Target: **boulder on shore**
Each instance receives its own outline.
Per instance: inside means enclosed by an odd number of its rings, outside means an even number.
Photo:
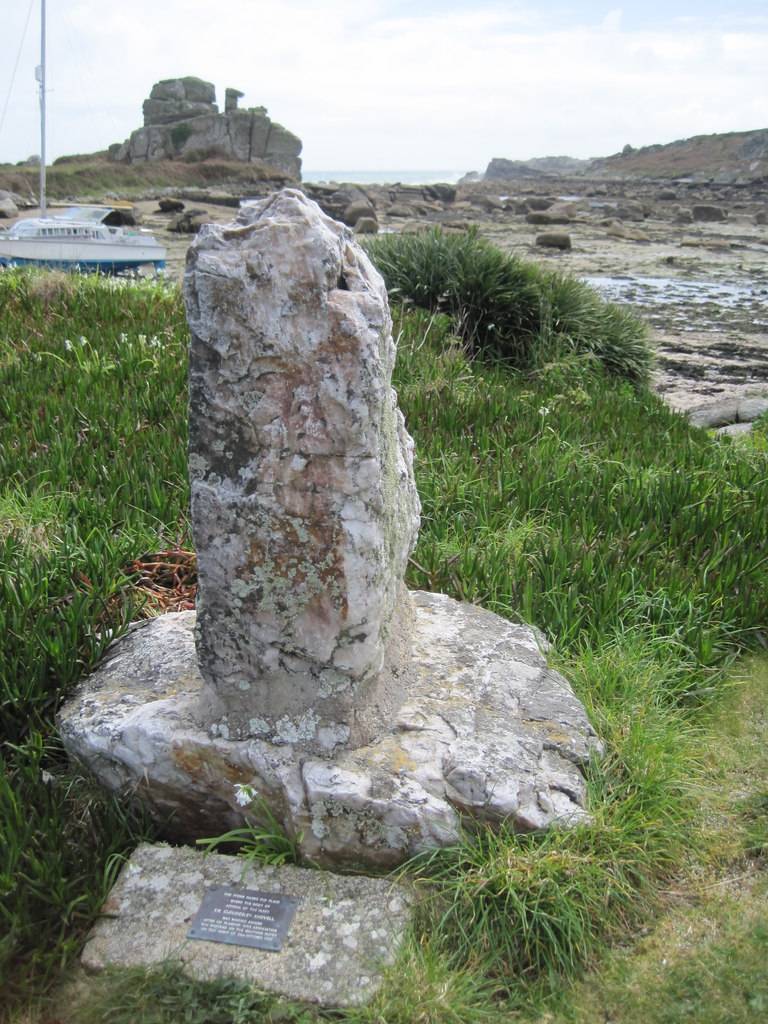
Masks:
[[[558,249],[563,251],[571,249],[572,245],[570,235],[562,232],[550,232],[544,233],[537,236],[535,241],[537,246]]]
[[[4,191],[0,191],[0,218],[12,218],[16,217],[18,213],[18,209],[10,193]]]
[[[181,234],[196,234],[204,224],[208,223],[210,219],[208,214],[205,210],[199,209],[190,209],[184,211],[173,217],[168,226],[169,231]]]
[[[708,204],[694,204],[691,210],[693,220],[697,222],[721,222],[727,219],[727,213],[720,207]]]

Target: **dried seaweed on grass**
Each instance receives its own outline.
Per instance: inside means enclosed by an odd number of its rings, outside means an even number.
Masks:
[[[194,610],[197,587],[197,565],[195,552],[176,547],[158,552],[144,554],[130,563],[125,569],[126,576],[135,579],[132,589],[145,598],[140,615],[147,618],[170,612]]]

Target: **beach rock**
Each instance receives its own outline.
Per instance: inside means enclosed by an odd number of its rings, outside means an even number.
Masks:
[[[196,234],[204,224],[208,223],[210,219],[209,215],[206,210],[198,209],[189,209],[174,217],[168,224],[168,230],[172,232],[183,234]]]
[[[426,197],[432,198],[444,204],[450,204],[454,202],[456,198],[457,190],[455,186],[441,183],[435,183],[424,187],[424,193]]]
[[[645,219],[646,213],[644,206],[642,204],[628,201],[622,201],[616,205],[615,213],[615,217],[620,220],[625,221],[640,221]]]
[[[342,222],[348,226],[354,227],[360,218],[368,218],[376,220],[376,214],[375,209],[371,202],[367,199],[356,199],[348,204],[345,208],[341,217]]]
[[[408,218],[412,217],[414,212],[411,206],[406,205],[402,203],[393,203],[385,210],[387,217],[398,218]]]
[[[378,233],[379,227],[378,223],[375,217],[366,216],[358,219],[354,226],[354,230],[355,234],[374,234]]]
[[[4,199],[12,201],[18,210],[27,209],[34,209],[37,205],[37,199],[30,190],[26,198],[13,191],[0,190],[0,200]]]
[[[495,196],[489,195],[482,195],[477,198],[477,203],[486,210],[490,212],[501,211],[505,210],[505,202]]]
[[[571,250],[572,244],[570,234],[557,232],[549,232],[543,233],[537,236],[535,242],[537,246],[562,250]]]
[[[539,226],[548,225],[552,223],[547,213],[543,211],[542,212],[534,211],[526,214],[525,219],[527,223]]]
[[[402,234],[414,234],[427,233],[432,230],[432,225],[426,220],[409,219],[402,222],[399,226],[399,232]]]
[[[572,221],[572,217],[564,213],[552,213],[548,211],[540,212],[533,211],[527,214],[525,218],[526,222],[533,225],[543,226],[547,225],[568,224]]]
[[[727,213],[720,207],[708,204],[694,204],[691,209],[692,217],[695,222],[721,222],[727,220]]]
[[[533,196],[524,200],[524,206],[527,211],[534,212],[540,212],[545,211],[553,205],[554,199],[550,198]]]
[[[608,224],[606,234],[610,237],[640,242],[649,242],[650,238],[645,232],[638,228],[633,227],[614,221]]]
[[[717,435],[728,436],[739,436],[749,434],[752,429],[752,422],[736,422],[719,427],[716,431]]]
[[[523,160],[511,160],[503,158],[493,158],[488,165],[485,172],[485,180],[507,180],[520,178],[543,179],[574,173],[578,173],[588,165],[590,161],[563,156],[552,156]]]
[[[707,429],[713,429],[740,423],[750,423],[768,411],[768,395],[759,395],[752,397],[740,397],[720,399],[700,405],[688,410],[687,415],[693,425]]]
[[[359,208],[364,211],[359,215],[375,215],[374,205],[366,191],[356,185],[330,185],[309,183],[303,186],[305,193],[316,201],[324,213],[333,218],[344,222],[345,211],[355,204],[360,204]],[[354,222],[347,226],[353,226]]]
[[[158,205],[160,212],[167,213],[181,213],[185,208],[185,204],[182,200],[168,197],[164,197],[159,200]]]
[[[188,254],[185,291],[190,329],[190,459],[193,529],[198,559],[198,655],[222,736],[252,736],[327,752],[339,745],[365,743],[391,713],[400,691],[396,676],[412,611],[401,580],[418,531],[419,505],[412,474],[412,449],[390,382],[395,355],[386,291],[381,277],[348,232],[299,191],[285,190],[266,200],[242,205],[235,226],[209,225]]]
[[[0,218],[13,218],[17,216],[19,211],[12,198],[8,195],[0,194]]]

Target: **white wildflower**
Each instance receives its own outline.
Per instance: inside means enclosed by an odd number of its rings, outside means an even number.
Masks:
[[[70,339],[65,339],[64,342],[64,347],[66,351],[72,351],[73,349],[73,345]]]
[[[549,407],[543,406],[541,406],[538,410],[539,415],[543,416],[547,416],[550,412],[550,411]]]
[[[250,805],[256,797],[257,793],[252,784],[246,784],[234,783],[235,799],[238,805],[242,807],[246,807]]]
[[[79,342],[80,346],[84,346],[88,343],[86,337],[81,335],[79,338]]]

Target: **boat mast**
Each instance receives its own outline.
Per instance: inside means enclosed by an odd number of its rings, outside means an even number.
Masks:
[[[39,84],[41,123],[40,181],[40,206],[41,216],[46,216],[46,108],[45,104],[46,82],[46,0],[41,0],[41,64],[36,70],[36,78]]]

